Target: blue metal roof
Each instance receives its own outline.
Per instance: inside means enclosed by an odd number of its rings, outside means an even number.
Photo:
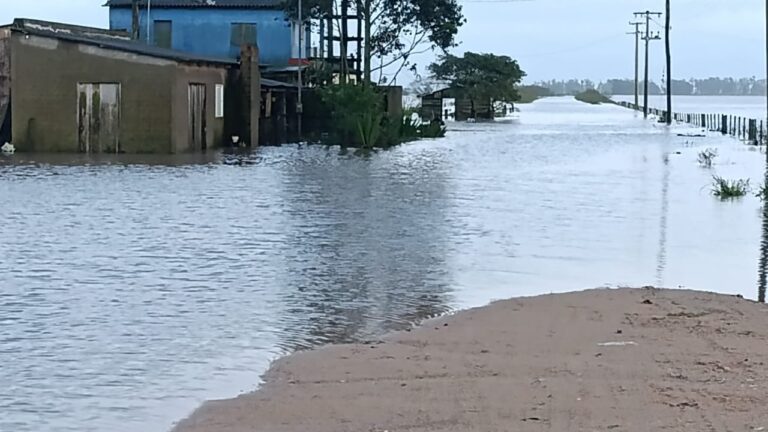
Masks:
[[[284,9],[284,0],[151,0],[151,6],[159,8],[235,8],[258,9]],[[105,6],[112,7],[130,7],[132,4],[132,0],[108,0]],[[139,0],[140,7],[147,7],[147,0]]]

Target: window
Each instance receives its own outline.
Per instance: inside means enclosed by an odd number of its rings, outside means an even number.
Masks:
[[[244,45],[256,45],[257,37],[257,33],[256,24],[248,23],[233,23],[231,27],[231,46],[239,51],[240,47]]]
[[[154,44],[159,47],[168,48],[172,47],[172,21],[156,20],[154,23]]]
[[[224,118],[224,84],[216,84],[215,89],[215,118]]]

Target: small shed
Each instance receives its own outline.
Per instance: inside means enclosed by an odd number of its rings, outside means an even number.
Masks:
[[[257,65],[247,65],[248,76],[235,82],[248,82],[248,87],[232,88],[229,77],[233,72],[242,73],[243,66],[230,59],[196,55],[139,43],[122,32],[33,20],[19,19],[11,25],[0,28],[0,98],[7,94],[14,96],[10,106],[12,139],[18,151],[110,153],[174,153],[205,150],[226,143],[225,132],[236,132],[256,144],[258,140],[259,74]],[[229,115],[224,95],[243,95],[243,88],[255,88],[245,106],[246,116]]]
[[[494,117],[494,110],[489,100],[486,104],[475,103],[464,94],[462,88],[454,87],[447,87],[421,96],[421,117],[426,120],[439,119],[447,119],[446,114],[443,110],[443,101],[447,99],[451,99],[455,100],[455,108],[454,119],[457,121],[465,121],[471,118],[477,119],[492,120]]]

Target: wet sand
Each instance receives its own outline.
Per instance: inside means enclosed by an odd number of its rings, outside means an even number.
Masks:
[[[243,432],[524,431],[768,431],[768,376],[764,362],[768,362],[768,307],[735,297],[688,291],[645,289],[598,290],[503,301],[435,320],[409,332],[398,333],[373,344],[336,346],[290,356],[276,362],[265,377],[266,384],[257,392],[231,400],[209,402],[176,428],[177,432]]]

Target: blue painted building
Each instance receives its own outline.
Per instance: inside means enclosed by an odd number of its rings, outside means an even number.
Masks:
[[[231,58],[236,58],[239,54],[241,45],[245,43],[256,43],[260,51],[260,62],[265,65],[287,65],[290,59],[298,57],[297,26],[285,14],[282,0],[151,0],[148,9],[147,0],[139,0],[140,38],[156,45],[201,55]],[[106,5],[110,8],[110,29],[132,31],[132,15],[131,0],[109,0]]]

